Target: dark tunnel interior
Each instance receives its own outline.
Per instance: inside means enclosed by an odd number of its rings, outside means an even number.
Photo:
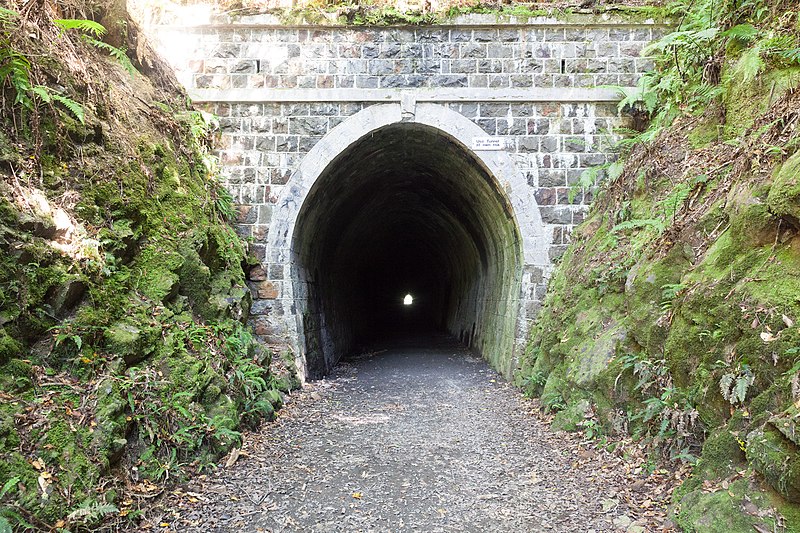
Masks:
[[[322,378],[338,360],[362,346],[397,336],[439,331],[448,332],[482,355],[509,348],[513,338],[518,300],[521,245],[510,207],[491,175],[465,147],[437,129],[412,123],[399,123],[379,129],[361,139],[330,162],[309,193],[299,215],[292,248],[296,298],[302,312],[302,331],[308,378]],[[412,305],[403,305],[407,293],[413,297]]]

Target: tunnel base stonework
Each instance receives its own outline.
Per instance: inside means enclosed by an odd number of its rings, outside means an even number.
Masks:
[[[308,317],[308,278],[303,278],[294,238],[300,213],[317,180],[329,171],[329,164],[356,142],[387,126],[411,123],[429,127],[455,142],[482,170],[508,206],[517,237],[513,269],[502,282],[514,293],[501,301],[508,307],[500,318],[468,331],[469,343],[506,376],[512,372],[543,299],[552,266],[568,245],[572,228],[584,220],[593,190],[575,188],[585,170],[614,160],[615,128],[628,124],[617,108],[618,93],[604,85],[633,86],[653,64],[639,52],[666,28],[650,22],[635,24],[609,18],[506,20],[478,16],[439,26],[367,28],[332,26],[283,26],[264,16],[190,26],[163,25],[151,30],[167,58],[180,40],[184,56],[170,58],[192,97],[220,118],[221,136],[218,153],[225,183],[239,207],[238,229],[261,264],[251,272],[249,284],[255,298],[251,314],[256,333],[264,343],[293,352],[299,368],[305,376],[310,328],[330,327]]]

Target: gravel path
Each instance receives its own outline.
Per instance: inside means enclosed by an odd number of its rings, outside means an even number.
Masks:
[[[236,464],[171,493],[161,504],[162,514],[152,519],[164,529],[193,532],[263,531],[378,532],[517,531],[653,531],[652,512],[644,514],[631,497],[622,459],[613,454],[580,446],[577,437],[554,433],[530,413],[535,407],[478,358],[445,337],[418,343],[410,342],[342,364],[328,379],[310,384],[285,410],[279,419],[251,437]]]

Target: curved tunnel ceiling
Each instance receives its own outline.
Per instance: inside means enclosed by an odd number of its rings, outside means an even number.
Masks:
[[[511,208],[485,168],[462,146],[438,130],[413,123],[398,123],[371,132],[333,160],[316,182],[301,209],[293,243],[303,300],[308,303],[303,325],[310,376],[321,376],[343,355],[354,349],[358,343],[399,326],[446,330],[472,345],[481,319],[478,314],[484,306],[479,300],[501,300],[507,289],[497,286],[506,269],[518,267],[520,243]],[[404,293],[416,291],[414,314],[398,307]]]

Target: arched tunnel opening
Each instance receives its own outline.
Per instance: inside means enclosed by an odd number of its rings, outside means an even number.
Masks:
[[[293,271],[307,377],[314,380],[323,376],[343,357],[366,345],[373,346],[381,340],[445,331],[490,360],[513,347],[521,272],[521,241],[510,203],[490,172],[466,146],[436,128],[415,123],[397,123],[375,130],[358,140],[331,161],[313,185],[300,211],[293,239]],[[413,298],[410,306],[404,301],[409,294]]]

